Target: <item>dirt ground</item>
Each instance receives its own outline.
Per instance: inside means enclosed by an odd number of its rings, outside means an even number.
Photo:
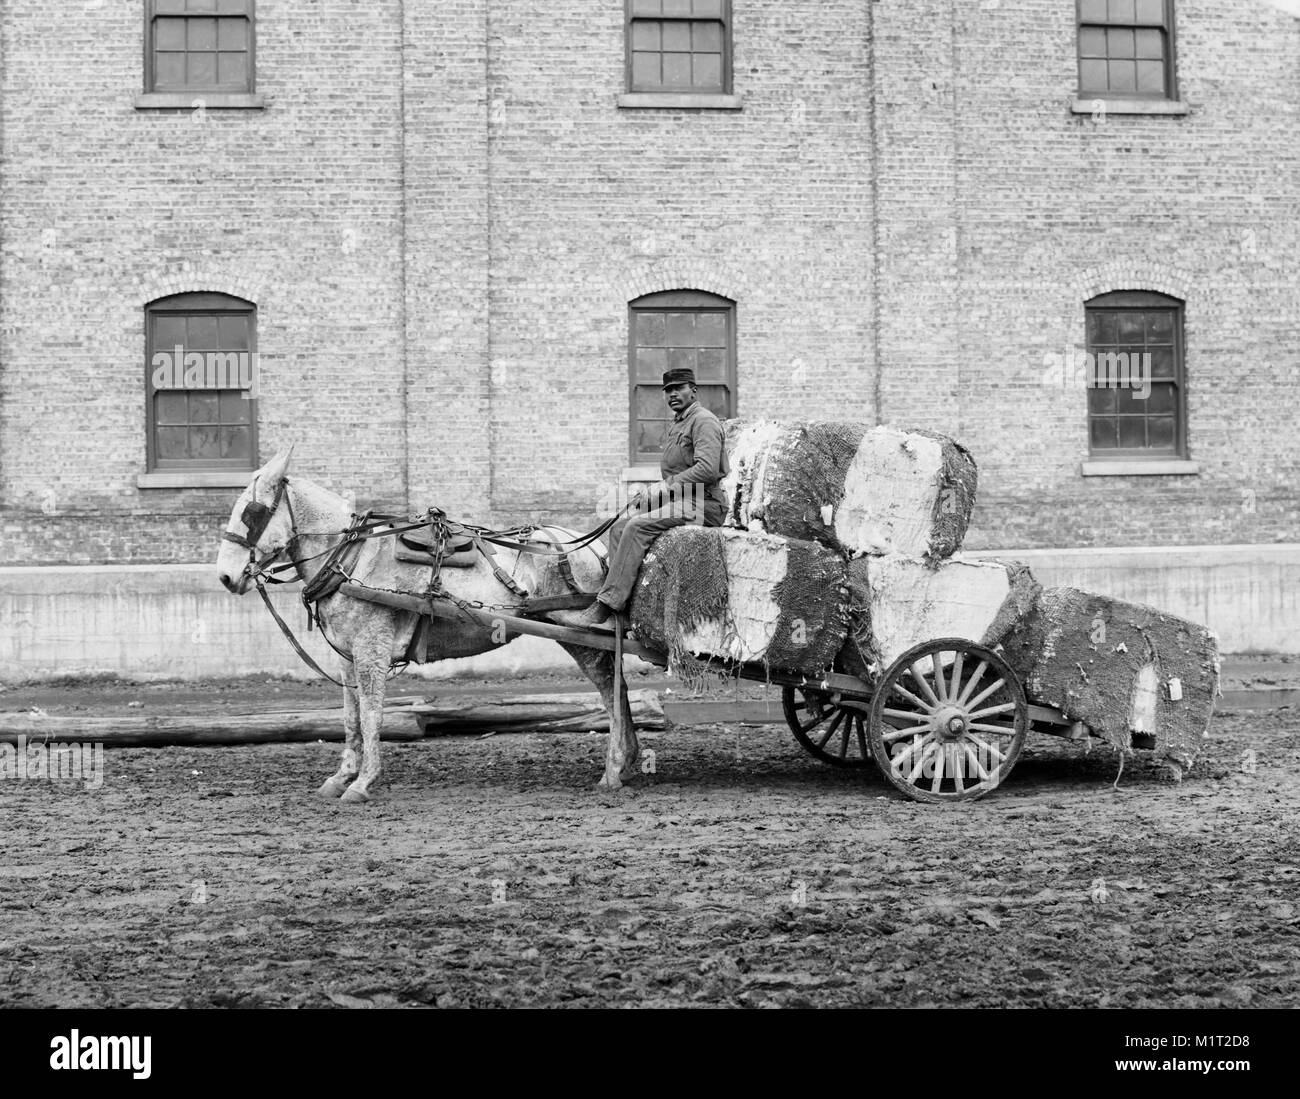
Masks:
[[[316,800],[312,790],[337,766],[337,744],[109,750],[102,787],[37,780],[0,782],[7,854],[0,864],[0,1004],[8,1006],[815,1006],[1274,1007],[1300,1004],[1300,836],[1300,710],[1218,714],[1201,760],[1180,786],[1139,752],[1124,764],[1111,752],[1033,736],[1007,785],[982,802],[936,807],[907,801],[874,772],[839,772],[804,755],[783,725],[693,725],[645,735],[654,770],[620,793],[597,792],[605,740],[598,735],[506,735],[385,745],[386,783],[380,798],[363,808]],[[256,681],[195,687],[88,684],[3,692],[0,708],[154,712],[334,703],[334,688]],[[422,682],[394,684],[398,693],[445,693]],[[520,683],[478,685],[475,692],[519,693]]]

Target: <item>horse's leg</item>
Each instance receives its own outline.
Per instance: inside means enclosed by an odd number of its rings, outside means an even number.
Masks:
[[[362,755],[359,774],[342,795],[341,800],[349,803],[369,801],[371,787],[381,776],[380,740],[393,630],[389,628],[378,630],[362,643],[353,643],[353,661],[359,698],[358,702]]]
[[[611,789],[621,788],[623,780],[632,778],[637,772],[640,748],[628,700],[625,680],[618,698],[614,698],[614,657],[611,652],[562,643],[563,647],[597,688],[607,713],[611,718],[611,731],[608,741],[605,772],[599,786]],[[617,723],[622,735],[616,736],[612,728]],[[616,723],[612,719],[617,711],[621,719]]]
[[[344,719],[345,741],[339,770],[320,786],[317,793],[325,797],[338,798],[359,773],[362,755],[362,744],[358,693],[355,687],[344,686]],[[355,684],[355,666],[351,660],[340,657],[340,678],[344,684]]]

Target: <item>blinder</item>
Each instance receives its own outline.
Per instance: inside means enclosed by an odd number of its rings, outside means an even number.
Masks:
[[[241,513],[240,521],[246,528],[246,534],[242,536],[229,531],[223,532],[223,538],[253,551],[260,540],[280,505],[284,495],[287,479],[281,479],[271,505],[262,504],[254,499],[247,504]]]

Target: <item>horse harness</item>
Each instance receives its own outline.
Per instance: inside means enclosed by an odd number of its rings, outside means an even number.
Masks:
[[[524,526],[502,531],[453,522],[440,508],[430,508],[416,520],[368,511],[360,515],[354,513],[338,544],[312,557],[298,559],[297,548],[300,536],[287,488],[288,477],[282,477],[270,506],[256,501],[256,479],[253,498],[240,513],[246,535],[223,531],[223,538],[249,550],[249,573],[256,583],[263,602],[297,653],[314,671],[340,686],[348,686],[328,674],[303,648],[275,608],[266,591],[266,583],[290,583],[276,575],[293,569],[301,577],[301,566],[320,557],[326,558],[316,576],[305,584],[300,597],[307,613],[307,631],[317,627],[332,649],[346,657],[329,638],[320,619],[318,603],[335,593],[344,582],[356,582],[351,574],[366,540],[398,536],[408,551],[396,550],[397,559],[431,568],[426,596],[442,595],[441,567],[471,567],[479,555],[489,564],[496,579],[520,599],[526,599],[530,593],[498,565],[494,546],[537,555],[558,557],[561,576],[572,593],[581,594],[568,556],[589,547],[619,519],[613,515],[592,531],[573,540],[554,539],[544,528]],[[292,534],[285,546],[257,559],[256,547],[283,501],[288,507]],[[430,618],[421,615],[401,664],[426,662]],[[283,552],[290,561],[267,568]]]

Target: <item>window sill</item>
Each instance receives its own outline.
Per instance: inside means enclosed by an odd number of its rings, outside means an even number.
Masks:
[[[1105,114],[1130,115],[1188,115],[1191,111],[1189,105],[1182,101],[1159,99],[1127,98],[1097,96],[1089,98],[1076,98],[1071,105],[1071,113],[1092,115],[1100,105]]]
[[[653,93],[639,92],[621,94],[618,98],[618,107],[623,108],[650,109],[690,109],[741,110],[743,106],[743,96],[709,93],[704,94],[686,93]]]
[[[234,470],[197,470],[193,471],[179,470],[159,471],[139,474],[136,481],[137,487],[145,489],[208,488],[246,488],[255,471],[250,469],[246,471]]]
[[[264,97],[260,94],[248,93],[207,92],[197,90],[192,92],[178,93],[145,93],[137,96],[134,103],[135,110],[166,109],[194,110],[201,106],[204,110],[229,109],[261,110],[265,108]]]
[[[1081,463],[1081,475],[1085,477],[1102,476],[1149,476],[1172,475],[1194,475],[1199,473],[1199,463],[1190,460],[1178,459],[1166,459],[1164,460],[1086,460]]]

